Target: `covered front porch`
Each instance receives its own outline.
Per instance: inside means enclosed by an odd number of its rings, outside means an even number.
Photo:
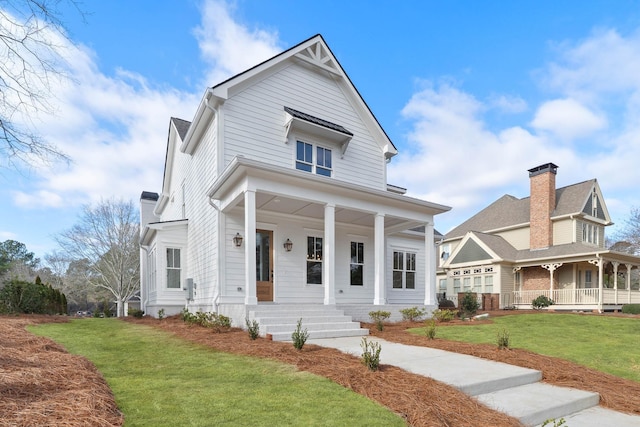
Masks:
[[[539,296],[545,296],[553,301],[552,310],[582,310],[607,311],[620,310],[624,304],[640,304],[640,280],[638,274],[640,266],[640,258],[629,254],[607,251],[603,253],[595,253],[589,256],[576,257],[561,261],[514,267],[516,289],[513,293],[513,305],[517,308],[531,308],[532,301]],[[543,287],[540,272],[544,270],[548,277],[548,286]]]

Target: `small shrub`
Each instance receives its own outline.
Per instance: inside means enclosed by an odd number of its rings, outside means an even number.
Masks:
[[[297,323],[297,327],[292,334],[293,345],[297,350],[301,350],[306,342],[308,338],[309,334],[306,328],[303,331],[302,326],[302,319],[300,318]]]
[[[431,340],[435,338],[436,334],[436,330],[437,328],[435,320],[432,319],[430,320],[425,321],[425,334],[429,340]]]
[[[414,322],[419,320],[425,315],[426,311],[425,309],[421,309],[417,307],[411,307],[413,308],[409,308],[401,309],[400,312],[402,315],[403,320],[408,321]]]
[[[622,309],[622,313],[629,314],[640,314],[640,304],[626,304],[628,305],[623,305]]]
[[[543,422],[542,427],[550,426],[553,427],[559,427],[565,425],[565,421],[566,422],[564,418],[560,418],[559,420],[553,419],[548,419]]]
[[[158,319],[160,320],[164,319],[165,315],[165,311],[164,309],[160,309],[158,312]]]
[[[134,308],[128,310],[128,314],[136,318],[142,318],[144,315],[144,311],[139,309]]]
[[[380,311],[372,311],[368,313],[370,317],[375,323],[378,331],[383,331],[384,326],[383,324],[384,320],[388,319],[391,315],[391,313],[387,311],[383,311],[379,310]]]
[[[231,327],[231,322],[229,317],[217,313],[203,312],[199,311],[194,314],[189,312],[186,308],[181,313],[181,317],[184,322],[191,325],[196,324],[203,327],[212,328],[217,333],[223,332],[227,330]]]
[[[460,307],[464,313],[468,316],[475,315],[480,306],[477,299],[476,294],[468,291],[465,292],[461,302],[460,303]]]
[[[361,348],[363,349],[362,360],[363,364],[371,371],[377,371],[379,367],[380,363],[380,357],[381,347],[380,343],[376,342],[371,342],[367,341],[366,337],[362,337]]]
[[[554,304],[554,301],[547,297],[548,296],[541,295],[537,297],[532,301],[532,308],[536,310],[540,310],[540,309],[548,307]]]
[[[438,309],[433,311],[432,316],[436,321],[441,322],[448,322],[452,320],[456,317],[456,311],[454,310],[442,309]]]
[[[503,329],[497,333],[497,345],[499,349],[508,349],[510,344],[510,337],[509,332],[505,329]]]
[[[220,333],[229,330],[231,326],[231,322],[230,318],[224,315],[219,314],[215,313],[210,313],[210,318],[208,327],[211,327],[216,333]]]
[[[250,339],[252,340],[256,340],[259,336],[259,325],[258,321],[254,320],[251,321],[247,318],[245,321]]]

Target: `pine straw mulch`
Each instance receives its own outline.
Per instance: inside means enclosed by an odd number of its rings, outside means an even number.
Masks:
[[[0,316],[0,426],[54,426],[58,427],[81,426],[121,426],[125,420],[117,407],[112,392],[103,378],[94,365],[84,358],[67,353],[65,349],[50,339],[35,336],[24,329],[27,325],[45,322],[66,322],[67,318],[48,316],[24,316],[13,318]]]
[[[221,351],[277,360],[330,379],[386,406],[403,417],[411,426],[519,426],[519,421],[484,406],[456,389],[431,379],[409,373],[393,366],[383,365],[379,372],[370,372],[361,363],[359,358],[331,349],[308,344],[299,352],[289,343],[274,342],[261,338],[252,342],[245,331],[238,330],[217,334],[207,329],[187,325],[174,316],[161,321],[149,318],[128,320],[135,323],[151,325],[193,342]],[[123,419],[104,380],[91,364],[82,358],[66,354],[62,348],[48,339],[36,337],[24,330],[26,324],[49,320],[25,318],[14,319],[0,317],[0,426],[46,425],[67,426],[77,425],[122,426]],[[404,330],[418,325],[414,323],[387,324],[383,333],[368,325],[372,335],[391,341],[437,348],[476,356],[543,371],[544,382],[598,392],[603,406],[618,411],[640,415],[640,383],[619,378],[556,358],[540,355],[519,349],[497,350],[495,346],[462,343],[411,335]]]

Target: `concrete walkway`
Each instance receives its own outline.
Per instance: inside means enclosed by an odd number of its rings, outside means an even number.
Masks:
[[[452,386],[474,397],[487,406],[519,419],[525,426],[538,426],[548,419],[565,419],[567,427],[615,426],[620,427],[640,427],[640,417],[612,411],[598,406],[600,396],[596,393],[541,383],[542,373],[538,371],[466,355],[431,348],[394,343],[373,337],[367,337],[368,341],[381,343],[380,363],[396,366],[412,373],[429,377]],[[310,339],[306,343],[333,348],[360,357],[362,353],[361,343],[362,337]]]

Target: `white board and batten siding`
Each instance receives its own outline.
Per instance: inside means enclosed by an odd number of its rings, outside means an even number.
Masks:
[[[224,132],[224,164],[227,165],[238,155],[283,167],[295,168],[296,137],[302,140],[332,149],[333,175],[334,179],[378,189],[386,189],[386,162],[380,145],[374,140],[369,131],[337,83],[323,72],[319,73],[297,64],[293,64],[236,94],[223,104],[225,121]],[[340,147],[335,143],[314,139],[311,135],[294,134],[291,142],[287,142],[285,132],[285,116],[284,105],[322,119],[341,125],[354,134],[343,159]]]

